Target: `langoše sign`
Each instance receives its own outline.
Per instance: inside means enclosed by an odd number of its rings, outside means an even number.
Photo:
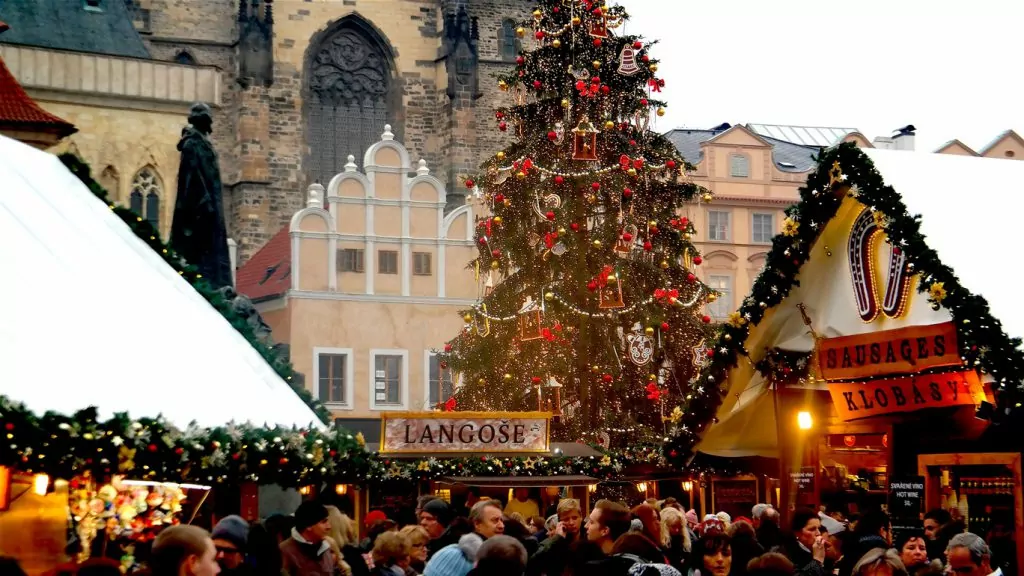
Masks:
[[[821,375],[826,380],[846,380],[896,374],[908,374],[917,373],[929,368],[960,365],[961,361],[958,348],[955,326],[951,322],[825,339],[819,343],[818,356]]]
[[[846,421],[892,413],[909,412],[923,409],[965,405],[976,405],[986,398],[984,388],[974,370],[936,374],[920,375],[904,378],[876,380],[864,383],[829,383],[828,388],[840,420]]]
[[[382,418],[381,453],[401,454],[450,453],[543,453],[549,450],[551,413],[543,412],[427,412],[423,413],[385,413]]]

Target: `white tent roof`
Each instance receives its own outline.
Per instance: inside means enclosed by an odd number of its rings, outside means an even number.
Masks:
[[[40,413],[49,409],[67,414],[91,405],[98,407],[103,418],[124,410],[138,417],[162,415],[181,429],[194,421],[203,426],[218,426],[230,422],[308,426],[318,420],[315,414],[269,366],[257,351],[196,291],[140,239],[53,156],[0,135],[0,289],[0,392]]]
[[[964,287],[988,300],[992,316],[1000,320],[1009,337],[1024,337],[1024,312],[1018,302],[1019,285],[1024,276],[1013,253],[1019,244],[1019,214],[1024,204],[1024,162],[1011,160],[879,149],[863,149],[883,178],[904,201],[909,214],[921,214],[921,231],[943,264],[952,268]],[[800,283],[752,329],[744,345],[751,357],[729,370],[724,400],[717,413],[718,421],[703,434],[697,450],[712,455],[732,457],[747,456],[778,457],[778,445],[773,392],[753,366],[772,348],[811,352],[815,343],[796,304],[802,304],[817,333],[828,338],[917,325],[928,325],[952,320],[947,309],[933,310],[923,294],[912,295],[906,314],[900,319],[881,318],[872,324],[864,323],[856,312],[846,249],[852,222],[863,206],[849,197],[819,235],[811,259],[800,268]],[[832,254],[825,257],[823,246],[833,246]],[[824,385],[807,384],[809,388],[824,390]]]

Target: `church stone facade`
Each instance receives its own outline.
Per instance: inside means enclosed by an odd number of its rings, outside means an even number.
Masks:
[[[494,129],[492,109],[505,103],[492,75],[512,65],[521,40],[516,38],[514,22],[527,19],[533,6],[524,0],[205,0],[102,0],[124,3],[153,59],[218,68],[223,76],[222,103],[215,111],[214,138],[221,159],[229,234],[238,243],[239,265],[254,254],[304,205],[304,192],[311,183],[327,184],[332,176],[343,171],[349,153],[361,159],[363,151],[378,140],[382,125],[391,124],[396,139],[404,143],[414,161],[424,159],[447,190],[449,209],[464,203],[463,179],[488,156],[506,144],[505,135]]]

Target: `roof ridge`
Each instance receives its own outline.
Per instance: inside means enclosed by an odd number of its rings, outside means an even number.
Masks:
[[[38,105],[25,91],[6,65],[2,57],[0,57],[0,124],[41,125],[56,128],[59,134],[64,137],[77,132],[77,128],[71,123],[47,111]]]

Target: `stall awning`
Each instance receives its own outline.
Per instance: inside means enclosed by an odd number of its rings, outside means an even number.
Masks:
[[[578,486],[594,485],[600,483],[599,479],[583,475],[565,475],[563,476],[525,476],[491,477],[487,476],[449,477],[440,478],[439,482],[447,484],[460,484],[468,486],[489,487],[521,487]]]

